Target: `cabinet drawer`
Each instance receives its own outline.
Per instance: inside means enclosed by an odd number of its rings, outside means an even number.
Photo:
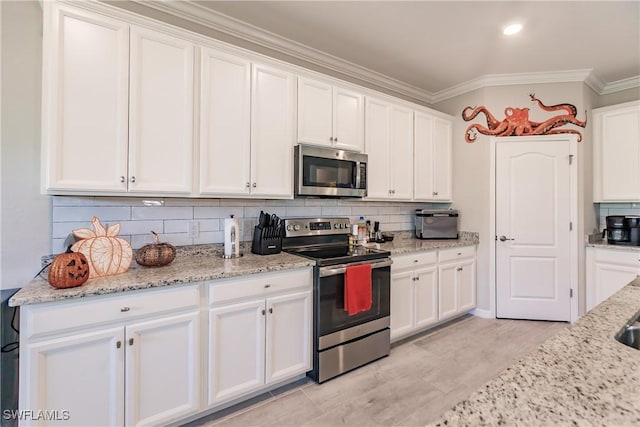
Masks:
[[[152,290],[133,291],[115,296],[91,297],[82,298],[67,302],[56,302],[39,305],[29,305],[22,308],[21,315],[25,317],[27,329],[25,337],[31,337],[43,334],[116,321],[125,321],[132,318],[164,312],[199,307],[199,284]]]
[[[411,254],[394,256],[392,257],[393,263],[391,267],[393,271],[397,271],[405,269],[412,269],[421,266],[425,264],[435,264],[437,261],[437,251],[433,251],[429,252],[416,252]]]
[[[621,265],[637,266],[640,274],[640,251],[634,251],[618,250],[611,248],[592,248],[595,261]]]
[[[209,304],[211,305],[241,299],[259,297],[265,297],[277,293],[294,289],[306,288],[311,289],[312,285],[312,276],[311,269],[300,270],[284,272],[259,274],[228,279],[221,279],[209,283]]]
[[[439,253],[439,262],[442,263],[442,262],[455,261],[459,259],[470,258],[475,256],[476,252],[475,246],[468,246],[464,247],[460,247],[448,249],[440,250]]]

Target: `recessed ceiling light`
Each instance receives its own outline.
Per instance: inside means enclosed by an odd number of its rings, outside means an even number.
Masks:
[[[522,25],[517,23],[509,25],[508,26],[504,28],[503,33],[505,35],[512,35],[517,33],[521,31],[522,29]]]

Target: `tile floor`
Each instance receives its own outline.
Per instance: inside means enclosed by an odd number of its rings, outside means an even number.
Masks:
[[[435,420],[448,409],[471,393],[564,327],[568,323],[514,320],[484,319],[471,316],[466,316],[434,330],[394,345],[389,356],[320,385],[308,380],[302,380],[188,424],[188,427],[275,426],[419,426]]]

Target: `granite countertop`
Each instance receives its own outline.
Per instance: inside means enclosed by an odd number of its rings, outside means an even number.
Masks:
[[[416,239],[413,232],[398,232],[394,233],[394,241],[383,243],[379,245],[381,249],[390,251],[392,255],[397,255],[423,251],[429,251],[457,247],[477,245],[479,242],[479,233],[461,231],[459,234],[459,239],[427,240]]]
[[[223,250],[223,245],[204,245],[177,247],[176,259],[170,265],[159,267],[143,267],[133,261],[129,270],[125,273],[106,277],[91,279],[81,286],[67,289],[56,289],[49,284],[45,273],[34,279],[10,298],[9,305],[16,306],[41,303],[151,288],[247,275],[307,267],[313,265],[313,261],[283,252],[271,255],[257,255],[250,253],[250,246],[243,245],[242,251],[244,255],[239,258],[226,260],[221,257]]]
[[[640,426],[640,351],[622,344],[615,340],[614,336],[640,309],[640,275],[629,284],[568,327],[546,342],[444,414],[435,426],[515,425],[520,426],[583,425]]]
[[[591,247],[611,249],[627,251],[638,252],[640,253],[640,246],[618,245],[612,244],[608,244],[606,240],[594,242],[584,244],[587,247]]]
[[[9,305],[16,306],[57,301],[172,285],[185,284],[202,281],[261,273],[307,267],[315,264],[312,260],[282,252],[278,254],[263,256],[252,254],[250,250],[251,242],[243,242],[242,247],[243,257],[229,260],[222,259],[223,245],[200,245],[177,247],[176,259],[167,266],[151,268],[140,266],[133,261],[129,270],[124,274],[92,279],[77,288],[57,289],[48,284],[46,272],[34,279],[10,298]],[[415,238],[412,232],[396,232],[393,241],[378,245],[382,249],[390,251],[392,255],[445,248],[474,245],[478,243],[478,233],[460,232],[460,240],[420,240]]]

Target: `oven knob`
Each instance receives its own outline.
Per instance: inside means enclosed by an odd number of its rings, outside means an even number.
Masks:
[[[349,223],[345,223],[344,226],[345,229],[349,229],[350,227]]]
[[[300,230],[300,226],[301,225],[297,224],[294,226],[294,230],[296,231],[299,231]]]
[[[294,227],[291,225],[287,225],[287,229],[288,231],[292,231]]]
[[[335,225],[334,223],[334,229],[338,229],[339,227],[340,226],[336,223]]]

